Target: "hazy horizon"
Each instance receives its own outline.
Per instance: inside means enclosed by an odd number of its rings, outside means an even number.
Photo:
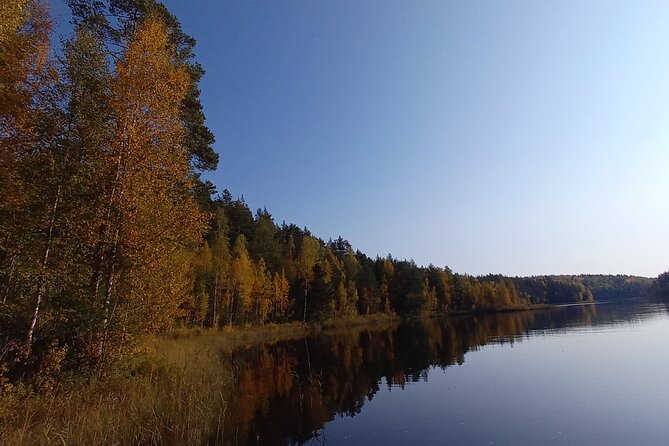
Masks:
[[[324,240],[341,235],[366,254],[413,259],[419,264],[447,265],[455,271],[473,274],[498,273],[520,275],[600,273],[655,276],[668,269],[669,224],[668,131],[669,97],[669,4],[654,2],[455,2],[292,2],[288,3],[181,1],[164,2],[181,20],[184,30],[199,40],[195,53],[207,72],[201,85],[203,104],[222,160],[217,171],[206,176],[219,188],[244,196],[251,209],[266,207],[277,220],[305,226]],[[63,0],[53,3],[56,15],[64,18]]]

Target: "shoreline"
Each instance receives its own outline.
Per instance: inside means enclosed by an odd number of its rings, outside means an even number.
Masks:
[[[316,323],[295,321],[277,324],[273,323],[254,326],[228,326],[216,329],[208,328],[182,328],[156,337],[156,342],[167,342],[180,339],[206,337],[216,341],[220,348],[230,350],[305,338],[311,336],[331,336],[368,329],[383,330],[406,322],[429,319],[446,319],[452,317],[499,314],[529,311],[551,310],[566,306],[557,304],[536,304],[496,309],[487,309],[428,314],[403,318],[395,314],[379,313],[351,318],[342,318],[330,319]],[[598,302],[586,302],[578,305],[595,304]]]

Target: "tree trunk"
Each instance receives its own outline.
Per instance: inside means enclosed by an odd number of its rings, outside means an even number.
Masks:
[[[233,322],[233,318],[235,295],[236,294],[235,292],[231,293],[231,294],[229,302],[230,302],[229,307],[229,324],[231,327]]]
[[[106,354],[106,345],[107,343],[111,317],[112,317],[118,302],[118,298],[117,296],[113,310],[111,304],[113,288],[115,284],[115,277],[117,273],[115,266],[116,258],[118,254],[118,246],[120,234],[119,224],[117,223],[112,246],[111,254],[108,259],[109,270],[104,291],[105,292],[104,303],[104,317],[102,323],[102,342],[101,342],[99,355],[101,368],[103,366]]]
[[[33,343],[34,331],[36,325],[45,291],[45,281],[44,276],[46,267],[49,259],[57,210],[61,199],[62,186],[58,185],[57,192],[52,207],[49,225],[47,232],[47,239],[41,265],[41,271],[37,294],[29,326],[27,333],[25,346],[27,354],[29,355]]]
[[[214,286],[214,296],[212,320],[212,327],[217,328],[218,326],[218,317],[217,313],[218,299],[218,274],[215,275]]]
[[[103,327],[102,340],[100,345],[99,358],[99,369],[101,372],[105,361],[107,340],[108,336],[110,315],[111,309],[111,290],[114,284],[114,272],[112,271],[109,276],[106,287],[105,292],[105,315],[103,321]]]
[[[15,257],[13,256],[10,262],[9,272],[6,283],[4,288],[3,295],[2,304],[5,305],[7,297],[10,291],[11,285],[13,278],[15,267]]]
[[[308,287],[306,284],[305,286],[304,300],[303,317],[303,322],[306,322],[307,302]]]
[[[116,272],[115,264],[118,253],[118,247],[120,236],[120,215],[114,215],[114,202],[121,200],[123,193],[122,185],[125,165],[125,146],[129,146],[129,142],[125,141],[121,146],[118,154],[116,157],[116,169],[114,173],[114,178],[109,186],[109,199],[107,203],[105,219],[104,225],[106,226],[102,242],[104,244],[113,230],[113,237],[111,241],[111,248],[103,248],[101,252],[99,276],[96,281],[94,298],[98,297],[103,278],[106,271],[106,284],[104,290],[104,298],[103,307],[104,317],[101,325],[102,339],[99,351],[100,371],[105,359],[110,317],[112,312],[111,307],[112,289]]]

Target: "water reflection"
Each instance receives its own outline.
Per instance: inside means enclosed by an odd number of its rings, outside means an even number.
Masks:
[[[264,444],[300,444],[317,439],[322,428],[337,416],[353,417],[361,412],[367,402],[372,401],[382,386],[404,388],[409,382],[428,381],[430,369],[439,368],[445,370],[455,364],[463,364],[467,353],[489,344],[512,344],[533,336],[554,336],[577,329],[587,328],[596,330],[638,323],[668,309],[664,305],[642,302],[626,305],[615,304],[572,306],[546,311],[520,312],[456,317],[409,323],[383,330],[366,330],[331,336],[314,336],[304,340],[287,342],[234,352],[223,359],[233,364],[235,388],[226,417],[223,444],[239,445]],[[210,443],[221,442],[220,438],[210,439]]]

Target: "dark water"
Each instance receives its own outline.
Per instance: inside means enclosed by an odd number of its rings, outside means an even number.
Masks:
[[[669,317],[666,304],[636,301],[624,303],[566,307],[553,310],[450,318],[403,325],[391,329],[362,331],[345,335],[312,337],[233,353],[236,387],[228,415],[225,443],[230,444],[429,445],[669,445]]]

